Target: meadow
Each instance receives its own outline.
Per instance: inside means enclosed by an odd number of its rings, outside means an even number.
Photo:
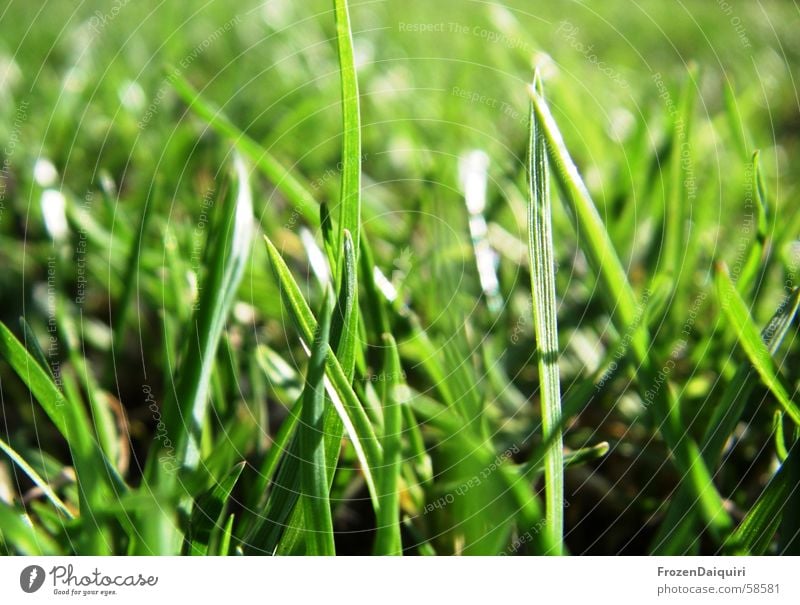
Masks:
[[[800,353],[797,314],[800,303],[800,206],[798,199],[800,12],[795,1],[741,1],[305,0],[65,2],[9,0],[0,10],[0,548],[3,554],[189,555],[361,555],[800,554]]]

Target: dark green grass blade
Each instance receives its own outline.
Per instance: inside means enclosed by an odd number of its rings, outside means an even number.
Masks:
[[[333,473],[335,466],[329,468],[326,456],[324,424],[325,410],[325,400],[324,381],[326,360],[328,355],[331,318],[333,311],[333,295],[330,290],[325,296],[322,306],[321,314],[311,351],[307,376],[302,398],[302,420],[298,433],[301,488],[304,511],[304,532],[307,555],[335,555],[332,518],[329,496],[329,482],[328,475]]]
[[[726,267],[721,264],[716,267],[715,280],[718,298],[723,311],[736,335],[739,342],[759,376],[789,417],[800,426],[800,409],[790,397],[788,392],[782,381],[769,350],[762,340],[757,329],[754,324],[746,305],[738,293],[735,286],[731,280]]]
[[[726,442],[740,420],[750,395],[756,384],[750,364],[741,364],[724,390],[708,424],[702,440],[703,456],[711,469],[718,464]],[[695,540],[697,536],[695,527],[696,511],[696,502],[687,486],[682,485],[671,499],[667,513],[653,542],[652,553],[662,555],[675,555],[684,553],[687,545]],[[795,289],[779,307],[761,334],[762,339],[772,355],[776,353],[788,332],[800,307],[800,289]]]
[[[545,140],[541,125],[531,102],[530,111],[529,166],[528,247],[531,270],[531,285],[533,305],[533,320],[536,337],[539,374],[542,422],[545,439],[552,441],[545,455],[546,530],[556,547],[553,553],[558,555],[562,553],[564,493],[563,444],[560,427],[561,403],[558,355],[557,307],[555,293],[555,265],[552,233],[548,165]],[[539,88],[538,75],[534,82],[534,88]]]
[[[781,517],[787,510],[787,504],[794,500],[793,496],[800,488],[797,482],[798,468],[800,461],[800,442],[796,442],[792,448],[787,459],[773,477],[741,523],[725,542],[724,549],[729,554],[761,555],[766,552],[780,523]],[[795,546],[797,537],[793,535]]]
[[[379,502],[380,506],[377,512],[377,532],[373,552],[377,555],[402,555],[402,547],[400,525],[400,505],[399,501],[402,446],[401,442],[403,418],[402,402],[399,391],[401,383],[401,364],[396,344],[391,334],[386,334],[384,338],[385,360],[383,371],[386,382],[383,398],[384,431],[382,441],[384,457],[382,466],[378,475]]]
[[[220,541],[219,534],[232,491],[245,467],[245,462],[240,462],[219,482],[214,485],[197,499],[192,511],[191,519],[189,525],[190,555],[205,555],[218,551],[214,544]]]

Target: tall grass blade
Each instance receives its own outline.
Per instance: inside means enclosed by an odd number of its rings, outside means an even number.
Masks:
[[[529,167],[528,246],[531,271],[531,283],[533,307],[533,320],[537,346],[537,357],[539,372],[542,421],[545,439],[553,439],[545,455],[545,474],[546,530],[555,546],[554,554],[561,554],[563,536],[564,480],[563,443],[561,435],[561,404],[558,353],[557,309],[555,291],[555,265],[552,233],[548,165],[545,140],[540,121],[530,104],[530,131],[528,155]],[[534,82],[535,93],[541,94],[538,74]]]
[[[335,465],[329,468],[326,456],[324,423],[325,413],[325,403],[324,380],[326,360],[329,352],[329,341],[331,322],[333,311],[333,294],[330,290],[326,293],[322,306],[320,317],[312,347],[306,381],[302,397],[302,422],[298,432],[300,471],[300,480],[305,524],[302,530],[306,540],[306,553],[310,555],[335,555],[333,527],[329,497],[329,482],[328,475],[334,473]]]
[[[235,466],[222,480],[215,484],[198,498],[193,508],[189,526],[189,555],[204,555],[217,552],[216,544],[219,540],[223,522],[231,494],[245,467],[245,463],[241,462]]]
[[[237,156],[234,163],[235,196],[224,209],[225,214],[209,257],[211,264],[207,279],[202,289],[189,335],[189,341],[171,401],[165,408],[166,423],[174,438],[179,465],[189,470],[197,468],[200,461],[200,440],[207,407],[209,385],[219,342],[247,262],[249,258],[254,231],[253,208],[248,173],[243,161]]]
[[[689,479],[693,492],[699,499],[704,516],[717,531],[726,531],[732,523],[697,445],[687,433],[680,417],[680,408],[669,385],[662,385],[659,376],[660,365],[652,356],[651,339],[646,326],[640,322],[641,309],[608,233],[585,185],[567,149],[562,136],[545,100],[538,91],[530,89],[533,107],[547,144],[548,156],[554,168],[556,178],[581,236],[580,244],[599,278],[601,291],[618,331],[623,334],[632,329],[630,345],[636,364],[638,386],[665,440],[672,451],[678,471]]]
[[[401,443],[403,418],[403,402],[401,398],[401,365],[396,343],[390,334],[384,334],[385,360],[383,370],[386,383],[383,395],[384,430],[382,440],[384,458],[378,477],[379,500],[380,506],[377,512],[377,531],[374,548],[374,553],[378,555],[402,555],[402,547],[400,525],[400,477],[402,457]]]

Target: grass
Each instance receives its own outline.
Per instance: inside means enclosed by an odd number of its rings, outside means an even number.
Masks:
[[[579,3],[388,2],[272,0],[235,7],[212,1],[187,16],[168,6],[128,3],[115,19],[97,20],[98,3],[54,7],[45,14],[13,1],[0,18],[0,374],[0,552],[11,554],[298,554],[453,555],[606,554],[795,554],[798,550],[798,290],[800,211],[794,202],[800,182],[791,167],[800,142],[790,71],[800,59],[793,37],[794,9],[781,2],[736,5],[739,31],[716,3],[607,2],[589,9]]]

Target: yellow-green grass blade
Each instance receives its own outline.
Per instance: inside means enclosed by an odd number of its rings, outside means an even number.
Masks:
[[[337,47],[339,57],[343,124],[342,171],[339,206],[338,249],[343,250],[345,229],[350,231],[357,253],[360,240],[361,184],[361,129],[359,94],[348,5],[347,0],[334,0]]]
[[[541,124],[531,102],[528,159],[529,200],[528,207],[528,242],[533,310],[533,321],[537,346],[537,359],[539,371],[541,409],[544,438],[553,440],[545,453],[545,485],[546,519],[545,528],[555,546],[553,554],[562,554],[564,495],[563,441],[561,434],[561,402],[558,360],[558,339],[554,249],[552,235],[548,164],[545,139]],[[539,88],[538,75],[533,86]]]
[[[18,452],[2,439],[0,439],[0,448],[30,479],[42,492],[47,499],[62,513],[69,519],[73,519],[73,514],[66,505],[57,495],[46,481],[41,476]]]

